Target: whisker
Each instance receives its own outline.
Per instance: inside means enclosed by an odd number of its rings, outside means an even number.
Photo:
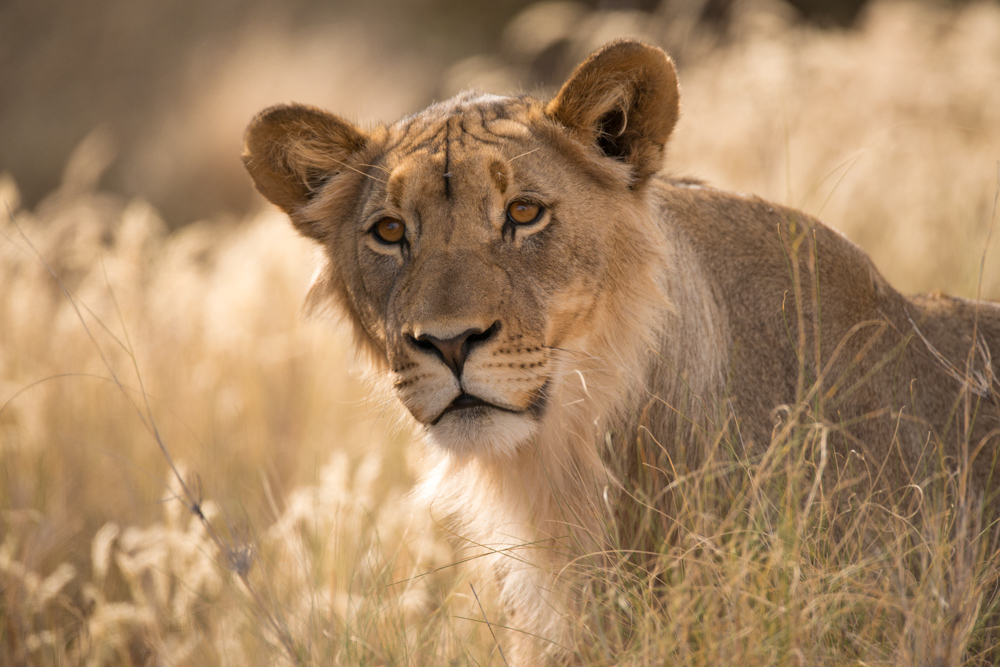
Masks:
[[[541,347],[546,350],[550,350],[575,355],[583,355],[587,354],[585,352],[552,346],[542,345]]]
[[[363,164],[359,166],[368,167],[378,169],[382,171],[387,174],[392,174],[391,170],[376,164]]]
[[[386,179],[381,179],[348,164],[342,161],[331,158],[332,161],[345,168],[377,182],[384,184],[388,183]],[[376,166],[374,165],[361,165],[364,166]]]
[[[535,152],[541,149],[541,147],[538,147],[531,150],[522,153],[507,160],[508,165],[515,160]]]

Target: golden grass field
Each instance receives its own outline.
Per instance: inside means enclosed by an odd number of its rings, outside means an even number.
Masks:
[[[421,469],[422,453],[400,408],[385,397],[369,396],[345,332],[336,322],[304,320],[299,310],[312,272],[312,250],[277,212],[264,207],[244,220],[201,221],[170,233],[151,205],[94,189],[106,157],[96,134],[73,153],[61,187],[31,211],[19,208],[15,173],[0,178],[6,210],[0,217],[0,665],[244,665],[292,663],[350,665],[502,665],[503,619],[489,601],[490,573],[476,567],[476,546],[449,532],[447,520],[408,496]],[[827,32],[792,25],[774,8],[741,9],[732,40],[716,47],[694,44],[680,66],[683,116],[670,145],[667,169],[725,188],[755,193],[815,214],[863,247],[888,279],[904,293],[940,288],[968,298],[1000,299],[1000,242],[996,210],[1000,167],[1000,5],[975,2],[950,11],[901,2],[878,2],[856,31]],[[909,517],[859,497],[850,515],[832,516],[815,497],[805,441],[822,439],[822,427],[788,429],[761,460],[712,462],[681,482],[675,536],[656,560],[655,578],[628,563],[594,572],[579,620],[581,662],[610,665],[989,665],[1000,653],[996,590],[1000,533],[969,518],[947,493]],[[656,39],[655,26],[622,13],[591,16],[573,42],[583,55],[614,26]],[[459,86],[485,71],[468,63],[451,71]],[[185,496],[156,439],[161,438],[190,492]],[[188,511],[196,501],[206,522]]]

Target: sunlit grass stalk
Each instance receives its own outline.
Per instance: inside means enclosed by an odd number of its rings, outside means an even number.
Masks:
[[[304,664],[304,656],[279,616],[272,609],[250,578],[254,555],[252,546],[248,544],[238,545],[228,542],[202,512],[203,499],[200,492],[201,482],[190,483],[181,475],[157,426],[138,364],[129,339],[126,325],[112,287],[107,285],[125,337],[124,342],[115,339],[132,362],[142,401],[141,406],[135,402],[89,328],[78,303],[65,284],[19,226],[12,212],[8,208],[8,218],[36,258],[45,268],[72,308],[80,324],[122,396],[134,410],[141,423],[157,445],[181,491],[181,496],[176,498],[198,519],[219,551],[226,569],[237,575],[252,599],[259,615],[275,633],[286,653],[286,657],[296,664]]]

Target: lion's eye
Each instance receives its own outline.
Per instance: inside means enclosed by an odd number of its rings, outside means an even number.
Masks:
[[[528,201],[520,200],[516,200],[507,206],[507,216],[514,224],[529,224],[535,222],[542,216],[544,209],[537,204]]]
[[[387,217],[380,220],[373,228],[373,232],[377,239],[386,244],[397,244],[404,238],[405,232],[405,226],[403,222],[394,218]]]

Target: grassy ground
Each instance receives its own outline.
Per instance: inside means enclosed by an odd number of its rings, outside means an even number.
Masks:
[[[408,498],[422,458],[395,404],[368,394],[354,372],[349,338],[335,323],[302,321],[297,308],[310,280],[309,249],[273,211],[237,223],[207,220],[168,235],[153,209],[94,190],[103,157],[98,139],[82,145],[68,165],[64,186],[33,211],[19,210],[13,178],[0,181],[10,212],[0,226],[0,664],[268,664],[290,660],[317,664],[502,665],[503,619],[489,603],[490,577],[436,515]],[[998,641],[994,605],[996,534],[963,506],[959,487],[945,479],[934,503],[901,496],[899,507],[859,493],[848,508],[832,510],[810,480],[825,464],[825,427],[791,413],[787,428],[760,460],[714,458],[675,488],[679,501],[659,553],[641,559],[613,553],[610,566],[578,565],[590,577],[577,627],[584,663],[632,665],[827,665],[995,664]],[[1000,146],[1000,8],[978,3],[953,12],[880,2],[857,32],[824,33],[789,26],[774,12],[740,17],[733,41],[681,62],[683,117],[670,148],[669,169],[801,207],[842,230],[870,253],[886,276],[904,292],[940,288],[968,297],[1000,298],[997,241],[987,244],[997,190]],[[158,438],[177,464],[173,475]],[[583,50],[592,33],[575,34]]]

